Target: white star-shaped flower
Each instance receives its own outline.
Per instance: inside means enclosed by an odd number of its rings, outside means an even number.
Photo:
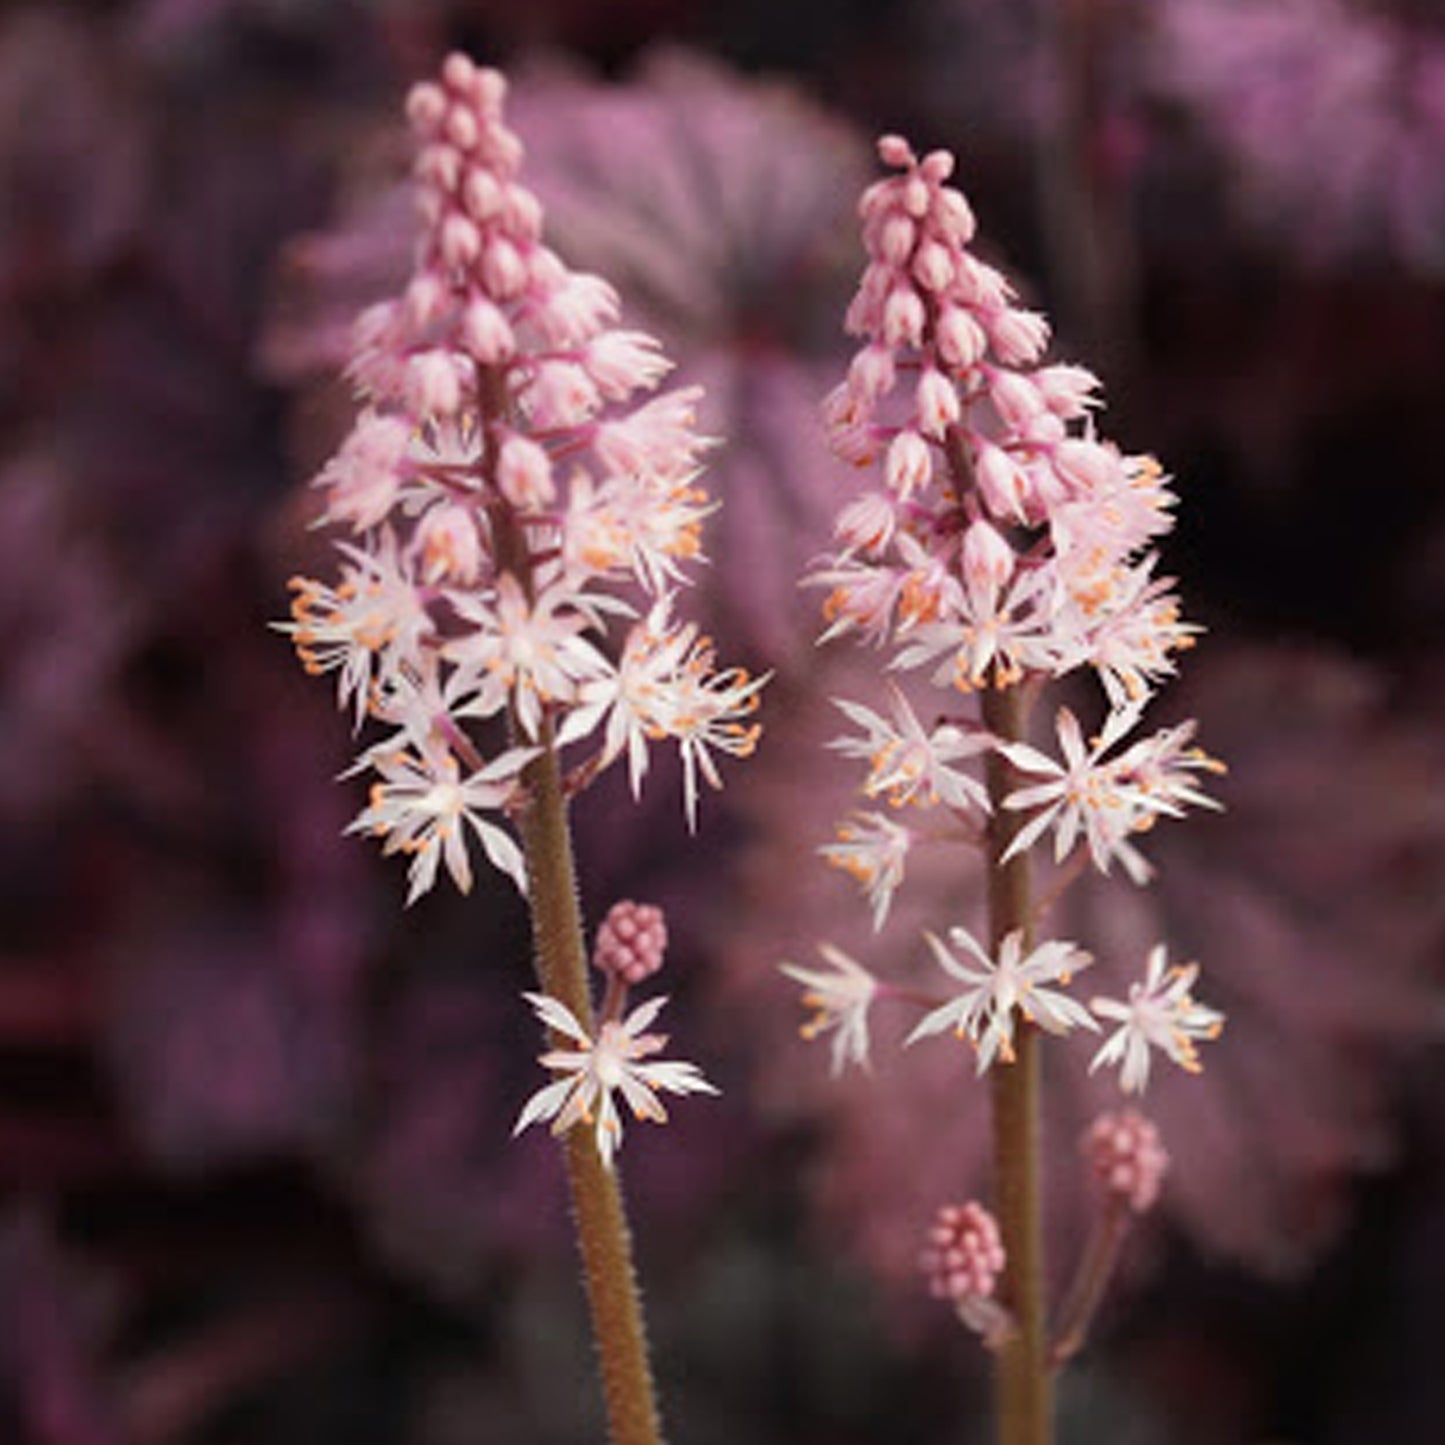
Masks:
[[[1071,975],[1089,964],[1092,957],[1069,942],[1048,940],[1024,956],[1022,931],[1014,930],[1002,940],[996,961],[962,926],[950,929],[949,939],[977,959],[979,969],[961,962],[933,933],[925,935],[938,963],[947,973],[968,985],[963,992],[923,1017],[906,1042],[949,1031],[970,1040],[977,1049],[977,1071],[981,1076],[998,1056],[1006,1063],[1012,1060],[1015,1022],[1017,1014],[1053,1034],[1062,1034],[1077,1026],[1096,1030],[1098,1025],[1086,1008],[1061,990],[1045,986],[1054,982],[1067,983]]]
[[[667,1036],[645,1033],[666,1001],[664,996],[647,1001],[621,1020],[604,1020],[594,1040],[564,1003],[543,993],[524,994],[541,1021],[554,1032],[574,1041],[577,1047],[553,1049],[539,1057],[542,1065],[560,1076],[537,1091],[526,1103],[514,1129],[514,1136],[532,1124],[551,1119],[551,1133],[560,1136],[579,1122],[592,1126],[598,1154],[609,1169],[622,1138],[622,1120],[613,1095],[620,1093],[635,1118],[662,1123],[668,1118],[657,1092],[717,1094],[718,1090],[703,1078],[695,1065],[684,1062],[642,1062],[666,1046]]]
[[[840,949],[828,943],[819,943],[818,950],[829,967],[825,970],[804,968],[790,963],[781,964],[781,972],[804,986],[803,1004],[815,1010],[815,1015],[801,1029],[803,1036],[809,1040],[831,1031],[834,1035],[831,1046],[831,1071],[836,1077],[850,1062],[866,1069],[869,1065],[868,1013],[878,990],[878,982],[868,970]]]
[[[1214,1040],[1223,1029],[1224,1015],[1194,1001],[1189,993],[1199,972],[1197,964],[1168,966],[1165,944],[1158,944],[1150,951],[1145,980],[1131,986],[1127,1001],[1104,998],[1091,999],[1091,1008],[1100,1017],[1117,1021],[1119,1025],[1096,1053],[1089,1071],[1105,1065],[1120,1065],[1120,1086],[1127,1093],[1142,1092],[1148,1082],[1151,1049],[1158,1049],[1189,1073],[1200,1072],[1195,1040]]]

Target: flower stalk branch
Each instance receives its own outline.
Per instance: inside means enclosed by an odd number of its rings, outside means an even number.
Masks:
[[[1082,1349],[1115,1269],[1123,1242],[1128,1231],[1130,1217],[1128,1207],[1122,1201],[1112,1200],[1096,1223],[1061,1311],[1054,1340],[1049,1352],[1049,1366],[1056,1370]]]

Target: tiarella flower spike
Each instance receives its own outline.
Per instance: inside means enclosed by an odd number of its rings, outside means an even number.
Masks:
[[[436,81],[415,86],[406,107],[417,148],[413,174],[422,231],[414,274],[401,296],[370,307],[357,322],[350,373],[364,404],[352,431],[316,480],[325,497],[324,520],[347,531],[338,585],[297,578],[290,633],[308,670],[337,673],[341,703],[394,730],[385,747],[364,751],[356,769],[377,773],[371,804],[357,824],[412,857],[412,898],[429,889],[442,861],[461,888],[469,886],[468,830],[520,885],[524,878],[501,821],[523,804],[521,771],[536,749],[564,745],[574,788],[625,754],[634,791],[642,785],[653,746],[670,741],[682,753],[687,820],[695,822],[700,780],[721,787],[716,753],[747,756],[759,736],[754,714],[763,680],[715,665],[711,646],[675,614],[674,596],[701,555],[701,525],[712,506],[696,480],[708,442],[694,427],[699,389],[686,386],[637,403],[671,368],[654,338],[618,327],[620,299],[603,278],[571,271],[543,239],[543,206],[520,179],[524,148],[504,121],[504,77],[454,54]]]
[[[1194,637],[1151,548],[1172,525],[1173,491],[1153,457],[1128,454],[1098,433],[1099,381],[1086,367],[1042,360],[1049,333],[1045,319],[1019,305],[1013,284],[971,250],[977,222],[952,180],[954,158],[939,150],[920,159],[900,136],[885,136],[877,149],[890,174],[865,190],[859,207],[867,263],[844,325],[862,344],[823,408],[827,436],[840,458],[873,474],[866,491],[840,508],[835,548],[810,577],[826,591],[824,641],[852,633],[889,653],[888,711],[837,698],[856,731],[831,745],[868,768],[859,790],[871,806],[849,812],[821,853],[862,885],[881,928],[917,847],[983,837],[999,807],[1012,814],[1000,862],[1026,855],[1047,839],[1065,886],[1087,863],[1144,885],[1154,872],[1138,841],[1158,819],[1216,805],[1200,782],[1223,767],[1195,746],[1189,721],[1148,735],[1141,724],[1150,696]],[[1057,709],[1059,759],[1016,733],[998,737],[983,716],[958,716],[964,699],[1042,685],[1076,672],[1092,672],[1102,692],[1103,722],[1090,741],[1073,709]],[[1011,1003],[978,1038],[982,1059],[1007,1059]],[[915,675],[945,694],[932,708],[921,705]],[[1006,783],[994,794],[985,778],[991,752]]]
[[[1199,630],[1184,619],[1155,549],[1172,524],[1175,495],[1159,463],[1109,441],[1098,425],[1099,380],[1083,366],[1045,361],[1050,326],[973,247],[976,221],[943,150],[919,157],[900,136],[884,136],[877,151],[889,173],[865,190],[859,207],[866,264],[844,323],[859,349],[822,408],[827,441],[863,487],[840,503],[831,547],[806,579],[823,591],[824,644],[851,634],[878,654],[888,678],[885,705],[833,699],[851,728],[830,747],[860,767],[861,797],[819,852],[860,884],[881,931],[920,851],[942,847],[978,850],[987,927],[923,934],[947,987],[880,983],[829,942],[820,946],[828,969],[785,968],[814,1012],[803,1035],[832,1034],[832,1071],[867,1058],[869,1013],[875,1003],[919,1010],[907,1043],[949,1033],[971,1044],[976,1075],[989,1074],[997,1223],[976,1204],[942,1213],[925,1264],[933,1285],[998,1352],[999,1437],[1003,1445],[1035,1445],[1052,1438],[1049,1368],[1080,1347],[1131,1216],[1152,1204],[1166,1160],[1151,1127],[1132,1114],[1097,1125],[1086,1157],[1108,1201],[1051,1345],[1044,1251],[1040,1135],[1043,1046],[1111,1024],[1092,1066],[1118,1065],[1125,1093],[1144,1089],[1155,1050],[1189,1071],[1198,1069],[1197,1043],[1218,1033],[1222,1018],[1192,998],[1196,967],[1168,968],[1162,943],[1127,999],[1078,997],[1073,978],[1094,960],[1080,945],[1044,932],[1053,909],[1089,868],[1147,886],[1155,873],[1139,842],[1159,820],[1214,806],[1202,783],[1223,768],[1194,745],[1192,721],[1147,732],[1145,711]],[[1036,740],[1035,703],[1047,688],[1069,678],[1070,704],[1053,706],[1055,745]],[[1007,1252],[1006,1310],[992,1295]]]

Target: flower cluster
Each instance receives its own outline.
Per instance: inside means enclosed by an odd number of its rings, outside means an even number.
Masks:
[[[1043,316],[1019,307],[1007,278],[969,251],[976,224],[963,194],[944,184],[953,170],[953,156],[939,150],[918,161],[900,137],[880,141],[882,160],[903,172],[870,186],[860,205],[868,264],[845,323],[864,343],[823,409],[834,453],[860,468],[881,462],[880,481],[842,510],[836,530],[841,547],[815,579],[827,587],[828,636],[852,631],[895,649],[892,666],[907,671],[932,665],[932,677],[966,692],[1036,674],[1055,676],[1087,664],[1096,669],[1114,704],[1138,700],[1173,669],[1172,654],[1193,638],[1147,545],[1169,527],[1173,493],[1152,457],[1128,455],[1096,436],[1089,420],[1099,381],[1081,366],[1038,364],[1050,334]]]
[[[613,905],[599,929],[591,962],[609,982],[594,1032],[558,999],[538,992],[525,995],[539,1019],[551,1032],[555,1046],[539,1058],[542,1065],[557,1076],[528,1099],[515,1126],[514,1136],[532,1124],[550,1119],[553,1135],[562,1135],[579,1123],[590,1126],[601,1161],[610,1168],[622,1136],[622,1119],[613,1095],[620,1094],[635,1118],[661,1123],[668,1118],[658,1093],[718,1093],[691,1062],[648,1060],[668,1043],[666,1036],[646,1032],[667,1000],[654,998],[626,1012],[629,988],[655,975],[662,968],[667,942],[667,924],[661,908],[624,899]]]
[[[1057,877],[1050,902],[1089,864],[1106,874],[1116,862],[1136,885],[1153,874],[1136,841],[1161,818],[1216,805],[1201,789],[1201,776],[1222,768],[1193,744],[1192,722],[1142,733],[1143,710],[1199,629],[1183,620],[1169,580],[1159,576],[1155,543],[1172,525],[1173,490],[1154,458],[1126,453],[1097,431],[1098,380],[1083,367],[1042,361],[1050,333],[1044,317],[1020,306],[1009,280],[971,251],[976,220],[964,196],[949,184],[954,158],[941,150],[919,159],[899,136],[883,137],[878,152],[893,174],[867,188],[859,206],[868,261],[845,323],[861,343],[843,380],[823,403],[831,449],[870,480],[838,513],[835,547],[810,578],[826,590],[824,641],[851,633],[885,653],[891,673],[886,713],[846,699],[836,703],[856,730],[831,746],[864,764],[863,805],[848,812],[822,855],[861,883],[880,929],[917,847],[1001,836],[1000,867],[1048,842]],[[1125,1090],[1143,1087],[1152,1048],[1192,1069],[1194,1040],[1217,1033],[1220,1017],[1187,997],[1192,975],[1148,976],[1125,1004],[1096,999],[1092,1010],[1066,989],[1090,955],[1066,940],[1027,944],[1029,919],[1015,919],[992,955],[963,926],[926,940],[936,962],[962,989],[932,1005],[908,1040],[950,1032],[974,1045],[978,1072],[1010,1062],[1021,1022],[1057,1035],[1118,1021],[1093,1063],[1120,1065]],[[1058,757],[988,722],[989,708],[968,711],[981,696],[1019,689],[1022,720],[1042,685],[1079,672],[1096,677],[1105,707],[1097,736],[1090,738],[1070,707],[1057,710]],[[836,1030],[833,1065],[866,1059],[867,1010],[879,992],[837,965],[828,978],[789,966],[818,1012],[810,1031]],[[928,726],[902,684],[917,675],[943,692]]]
[[[1012,1332],[1013,1322],[1007,1310],[995,1298],[998,1281],[1007,1261],[997,1222],[991,1213],[975,1200],[961,1205],[946,1205],[939,1209],[927,1234],[927,1242],[918,1260],[932,1297],[952,1303],[961,1321],[982,1336],[989,1348],[998,1348]]]
[[[920,1266],[927,1277],[930,1292],[936,1297],[958,1301],[971,1296],[985,1298],[992,1296],[1005,1263],[1005,1255],[996,1221],[982,1205],[972,1201],[961,1206],[945,1206],[940,1209],[928,1233],[927,1244],[920,1258]]]
[[[337,673],[340,703],[389,731],[361,754],[354,770],[376,773],[371,803],[354,824],[411,857],[411,899],[429,889],[442,861],[460,889],[469,887],[468,833],[476,834],[490,860],[524,886],[520,855],[500,820],[523,802],[523,770],[540,749],[568,748],[574,788],[625,755],[634,792],[640,789],[653,743],[670,741],[680,748],[688,819],[695,822],[699,781],[721,786],[714,753],[749,754],[759,733],[752,717],[763,680],[717,666],[709,641],[674,616],[674,595],[701,554],[700,527],[712,506],[696,482],[706,442],[694,428],[697,388],[678,388],[637,404],[671,368],[653,337],[619,327],[619,297],[601,277],[573,272],[542,240],[542,205],[518,179],[523,146],[503,120],[504,77],[454,53],[437,81],[415,86],[406,106],[417,144],[414,179],[423,229],[414,272],[401,297],[374,305],[358,318],[350,374],[365,404],[350,434],[316,480],[326,495],[324,520],[349,531],[335,585],[297,578],[289,632],[308,670]]]
[[[1169,1157],[1155,1125],[1134,1110],[1125,1110],[1119,1113],[1103,1113],[1091,1122],[1081,1141],[1081,1151],[1104,1197],[1125,1202],[1133,1213],[1144,1213],[1155,1203],[1169,1165]]]
[[[595,968],[604,975],[617,978],[627,986],[636,986],[662,968],[668,937],[666,923],[662,910],[658,906],[622,900],[612,906],[598,930],[592,960]]]

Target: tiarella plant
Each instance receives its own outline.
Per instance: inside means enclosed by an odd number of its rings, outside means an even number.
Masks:
[[[1101,1199],[1096,1230],[1051,1333],[1040,1216],[1039,1045],[1044,1035],[1096,1034],[1091,1069],[1117,1066],[1126,1093],[1144,1089],[1154,1053],[1195,1071],[1197,1042],[1218,1033],[1222,1016],[1192,999],[1195,965],[1171,965],[1161,942],[1126,999],[1087,998],[1073,984],[1092,959],[1077,942],[1047,935],[1049,910],[1087,868],[1147,884],[1152,870],[1137,841],[1159,818],[1210,803],[1200,779],[1220,766],[1192,745],[1192,723],[1144,732],[1143,711],[1198,629],[1182,620],[1170,581],[1156,575],[1155,540],[1169,529],[1174,496],[1153,457],[1126,454],[1095,431],[1098,380],[1082,366],[1042,363],[1050,332],[1044,317],[1019,307],[1009,281],[970,250],[976,223],[965,197],[949,184],[954,157],[940,150],[920,160],[899,136],[880,140],[879,156],[895,173],[868,188],[859,207],[868,262],[845,325],[863,344],[823,409],[831,447],[868,480],[837,516],[837,547],[810,579],[826,590],[824,640],[852,634],[878,651],[892,677],[876,705],[837,700],[852,730],[833,747],[866,765],[862,801],[821,852],[862,884],[880,928],[917,848],[979,848],[988,865],[987,927],[947,918],[924,942],[941,978],[937,994],[886,983],[832,943],[822,946],[824,967],[785,966],[816,1012],[805,1034],[833,1033],[832,1067],[868,1063],[870,1011],[880,1000],[923,1011],[908,1042],[949,1034],[972,1046],[973,1071],[988,1078],[994,1121],[993,1212],[975,1201],[941,1210],[922,1257],[931,1286],[996,1353],[998,1439],[1005,1445],[1041,1445],[1052,1438],[1051,1371],[1080,1346],[1129,1219],[1153,1202],[1166,1164],[1162,1144],[1140,1115],[1103,1116],[1084,1143]],[[1097,703],[1069,698],[1098,722],[1091,730],[1061,701],[1052,714],[1058,751],[1029,742],[1029,721],[1047,688],[1074,673],[1098,679]]]
[[[677,615],[676,596],[701,553],[701,526],[712,506],[696,481],[707,442],[694,428],[697,388],[679,388],[640,402],[671,368],[653,337],[618,327],[619,299],[606,280],[570,270],[542,240],[543,207],[519,179],[523,145],[503,121],[504,77],[454,53],[436,82],[415,86],[406,105],[416,142],[415,185],[422,226],[414,272],[403,294],[359,317],[350,372],[363,404],[352,431],[319,476],[327,522],[342,530],[339,581],[296,580],[290,634],[308,670],[337,673],[340,704],[382,735],[363,749],[352,771],[373,775],[370,802],[352,826],[409,858],[410,903],[432,887],[443,865],[461,891],[470,889],[474,845],[528,896],[539,989],[526,997],[551,1037],[541,1063],[556,1076],[523,1107],[517,1129],[546,1119],[563,1139],[613,1438],[620,1445],[656,1441],[659,1429],[626,1222],[613,1165],[622,1130],[617,1095],[637,1118],[664,1119],[659,1093],[712,1091],[693,1065],[654,1059],[666,1039],[648,1031],[664,1001],[657,997],[627,1012],[628,991],[660,967],[666,930],[656,909],[622,903],[607,916],[593,960],[607,981],[599,1009],[592,1007],[566,811],[568,800],[613,763],[625,762],[634,795],[642,788],[655,745],[679,749],[688,825],[695,825],[701,784],[721,786],[716,754],[749,755],[762,679],[716,665],[710,641]]]

